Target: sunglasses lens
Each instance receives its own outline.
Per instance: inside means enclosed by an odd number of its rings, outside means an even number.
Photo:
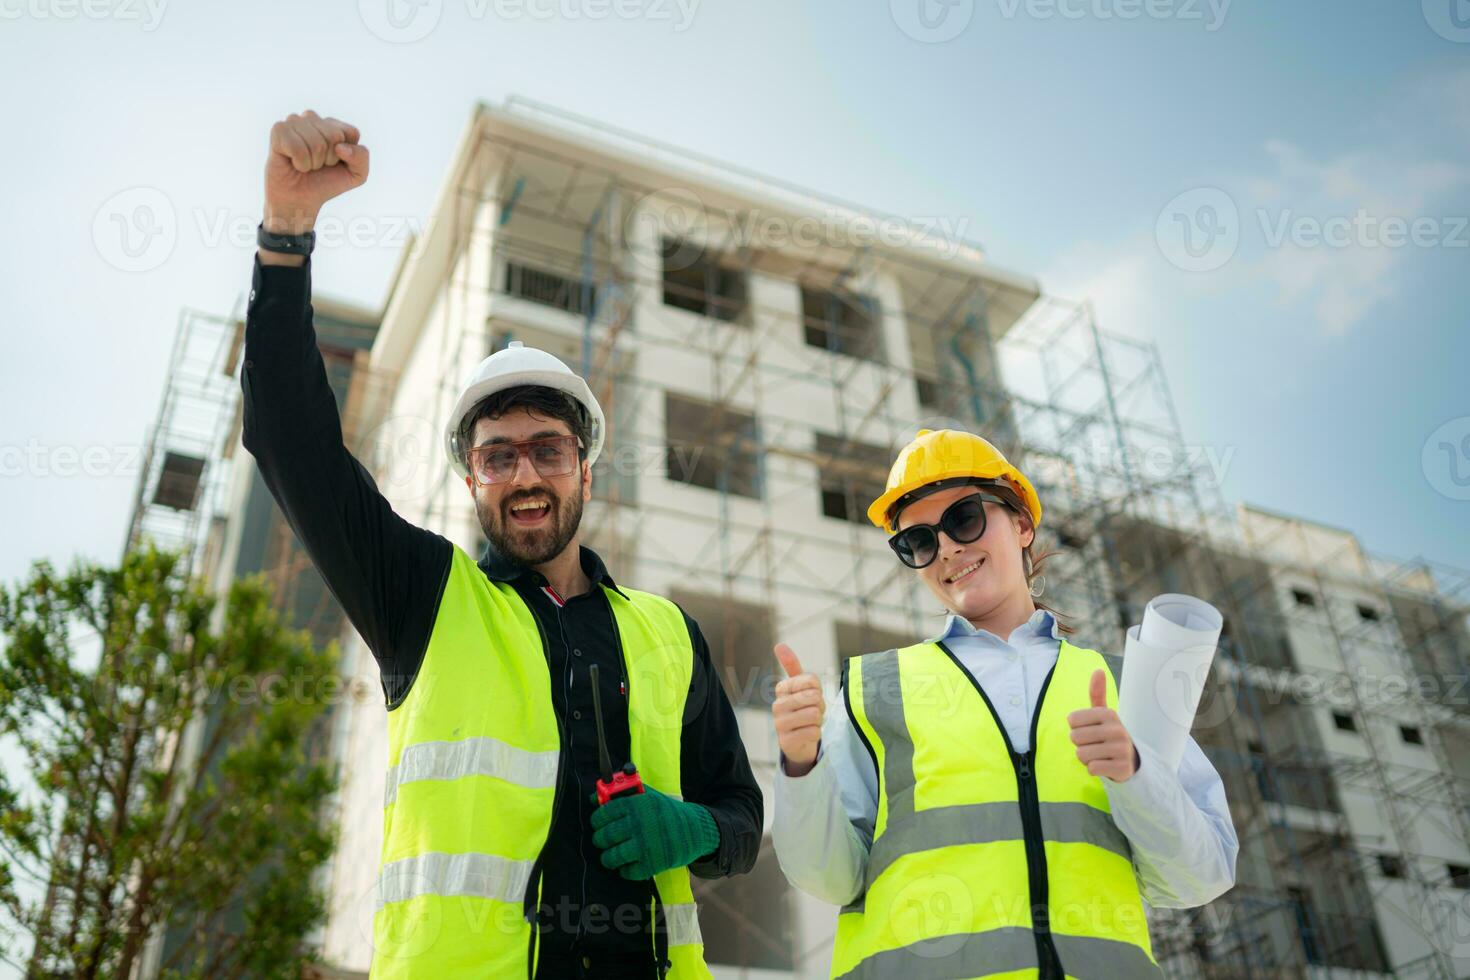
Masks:
[[[908,529],[901,532],[892,539],[894,550],[905,564],[913,568],[923,567],[932,562],[937,552],[937,539],[931,528],[922,526]]]
[[[982,501],[975,498],[968,498],[957,503],[948,508],[941,518],[941,526],[949,537],[958,543],[967,543],[977,540],[986,530],[986,516]]]

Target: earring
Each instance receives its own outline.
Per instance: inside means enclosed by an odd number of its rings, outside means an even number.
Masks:
[[[1028,591],[1033,598],[1038,598],[1042,596],[1045,590],[1046,578],[1044,574],[1037,577],[1036,584],[1032,585]]]

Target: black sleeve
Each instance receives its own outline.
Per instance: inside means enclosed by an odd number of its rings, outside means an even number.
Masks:
[[[736,717],[713,665],[705,638],[696,623],[685,613],[685,618],[694,648],[694,669],[685,709],[681,751],[681,783],[684,799],[704,805],[712,814],[720,833],[720,844],[714,853],[690,866],[690,871],[700,878],[716,878],[749,872],[754,866],[762,838],[763,820],[763,797],[750,766],[738,728]]]
[[[402,699],[421,663],[450,563],[453,547],[447,539],[408,523],[394,512],[366,470],[345,448],[336,404],[317,343],[310,300],[310,260],[302,267],[262,266],[256,258],[248,307],[242,373],[244,447],[253,455],[264,482],[331,591],[379,663],[384,690],[390,706]]]

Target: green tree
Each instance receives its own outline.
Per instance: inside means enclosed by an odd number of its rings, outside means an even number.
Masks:
[[[164,926],[210,938],[184,944],[164,974],[191,977],[298,977],[311,956],[301,940],[321,921],[325,901],[311,880],[334,844],[319,818],[334,781],[327,767],[308,758],[307,743],[339,689],[334,648],[316,651],[305,633],[284,629],[259,578],[235,582],[222,605],[183,575],[178,555],[147,548],[132,553],[115,569],[80,564],[64,576],[42,561],[15,587],[0,586],[0,761],[22,759],[27,772],[0,765],[0,953],[32,977],[129,977],[151,931]]]

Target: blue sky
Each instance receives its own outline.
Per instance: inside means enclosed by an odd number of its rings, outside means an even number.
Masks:
[[[519,93],[894,214],[949,216],[1006,268],[1039,276],[1049,292],[1094,302],[1103,327],[1159,344],[1188,442],[1231,453],[1224,495],[1351,529],[1375,552],[1469,566],[1470,472],[1470,228],[1470,32],[1467,0],[1282,4],[1240,0],[828,0],[809,4],[681,0],[428,0],[398,13],[438,19],[422,40],[383,40],[387,0],[324,3],[91,0],[92,17],[62,0],[0,0],[8,142],[0,163],[8,219],[0,243],[0,398],[0,507],[6,515],[0,579],[16,579],[34,558],[117,557],[136,479],[126,462],[154,416],[180,307],[229,313],[248,287],[251,246],[211,230],[255,225],[269,124],[306,106],[357,123],[373,153],[373,176],[344,213],[394,215],[423,222],[473,102]],[[94,236],[94,221],[119,194],[141,187],[162,195],[179,218],[173,252],[149,271],[125,272]],[[375,305],[383,298],[396,244],[319,251],[315,279],[319,291]],[[114,461],[102,475],[60,474],[60,446]],[[1386,233],[1344,223],[1359,213],[1372,223],[1418,223],[1418,242],[1390,245]],[[1191,257],[1170,230],[1188,227],[1208,254]]]

